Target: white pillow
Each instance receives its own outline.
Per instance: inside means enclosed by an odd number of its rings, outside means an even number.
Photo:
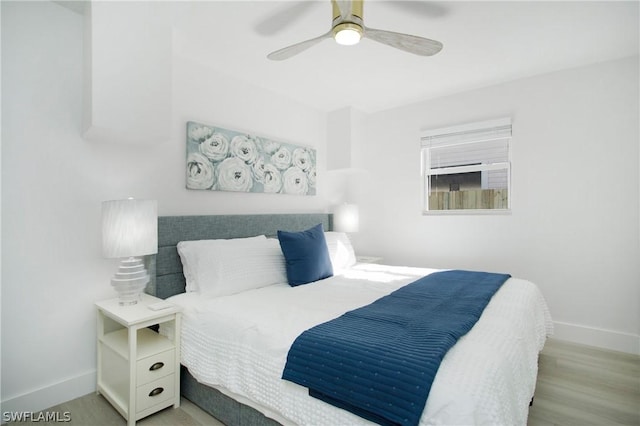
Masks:
[[[201,294],[217,297],[234,294],[279,283],[287,283],[285,260],[278,241],[274,239],[266,239],[258,244],[246,246],[237,246],[218,250],[213,261],[206,263],[204,267],[200,267],[198,280]]]
[[[356,262],[356,257],[352,246],[347,234],[343,232],[337,232],[329,231],[324,233],[334,273],[352,267]]]
[[[278,259],[274,259],[273,246],[264,235],[254,237],[230,239],[183,241],[177,244],[178,252],[182,262],[186,285],[186,292],[192,292],[196,291],[207,292],[215,288],[218,281],[228,276],[234,281],[233,265],[240,263],[245,263],[244,267],[240,268],[239,274],[243,274],[243,269],[251,269],[246,266],[247,260],[243,258],[244,253],[253,253],[253,258],[264,252],[272,254],[266,257],[275,264],[274,269],[278,269]],[[224,287],[224,283],[219,285]]]

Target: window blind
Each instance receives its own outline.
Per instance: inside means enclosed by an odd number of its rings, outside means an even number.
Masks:
[[[421,142],[423,147],[433,148],[438,147],[497,140],[510,138],[512,134],[511,129],[511,118],[504,118],[502,119],[466,124],[461,126],[457,126],[423,131],[421,135]]]
[[[433,169],[447,167],[486,164],[494,164],[505,163],[509,161],[509,140],[511,136],[511,123],[510,118],[502,119],[448,128],[424,131],[421,136],[421,146],[429,150],[429,160],[427,167]]]

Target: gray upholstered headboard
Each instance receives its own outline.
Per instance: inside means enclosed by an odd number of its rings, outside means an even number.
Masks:
[[[146,292],[163,299],[185,291],[185,281],[182,270],[182,264],[178,254],[176,246],[178,242],[190,240],[241,238],[264,234],[268,236],[276,236],[278,230],[293,231],[300,231],[322,223],[325,230],[332,230],[332,215],[323,213],[313,214],[234,215],[192,216],[166,216],[158,218],[158,254],[150,257],[148,267],[151,277],[151,281],[147,287]]]

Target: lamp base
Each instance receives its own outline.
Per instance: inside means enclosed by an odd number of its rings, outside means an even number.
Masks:
[[[128,305],[136,305],[140,300],[140,295],[150,280],[150,276],[147,272],[142,259],[134,257],[122,260],[118,271],[111,280],[111,284],[115,289],[119,295],[119,305],[123,306]]]

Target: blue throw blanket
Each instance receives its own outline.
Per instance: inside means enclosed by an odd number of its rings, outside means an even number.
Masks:
[[[443,357],[459,338],[468,332],[477,321],[491,298],[510,275],[467,271],[443,271],[426,276],[366,306],[346,313],[340,317],[307,330],[300,335],[289,350],[283,378],[309,388],[310,395],[380,424],[418,425],[433,381]]]

